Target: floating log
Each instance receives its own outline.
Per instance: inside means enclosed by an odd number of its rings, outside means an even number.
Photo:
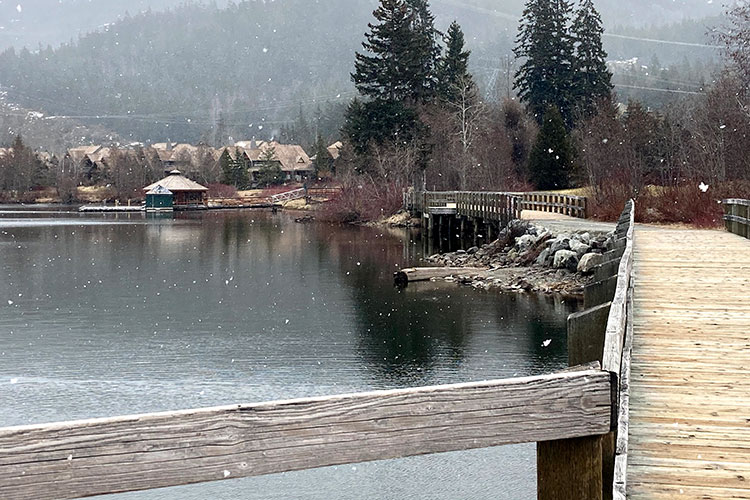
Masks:
[[[419,268],[411,268],[403,269],[394,273],[394,279],[397,284],[404,285],[413,282],[444,278],[451,276],[468,276],[485,275],[490,271],[486,268],[460,267],[421,267]]]

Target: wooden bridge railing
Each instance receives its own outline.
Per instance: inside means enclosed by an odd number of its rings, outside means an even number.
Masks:
[[[246,477],[327,466],[520,443],[567,439],[606,434],[612,428],[612,376],[596,366],[549,375],[484,382],[375,392],[235,406],[0,429],[0,497],[4,500],[58,500]],[[568,484],[583,481],[565,460],[558,465]],[[564,492],[554,498],[570,498],[564,484],[548,486]]]
[[[582,197],[555,193],[533,192],[528,193],[515,193],[522,198],[520,209],[555,213],[585,219],[587,216],[587,197]]]
[[[735,234],[742,236],[746,238],[750,238],[750,200],[740,199],[727,199],[722,202],[725,209],[725,214],[724,218],[727,230]]]
[[[551,193],[471,192],[467,191],[426,192],[406,191],[404,195],[404,209],[411,212],[424,213],[428,212],[430,208],[442,208],[449,204],[455,203],[458,215],[501,221],[520,217],[520,210],[533,210],[567,215],[580,218],[586,218],[587,199],[583,197]]]
[[[594,282],[586,286],[584,292],[584,311],[571,315],[568,319],[568,349],[571,362],[577,364],[596,361],[602,362],[602,368],[617,378],[615,412],[616,430],[603,438],[601,442],[604,481],[607,486],[603,499],[624,499],[626,483],[625,469],[627,464],[630,361],[632,346],[633,302],[634,228],[634,202],[629,200],[616,226],[614,248],[604,254],[604,262],[594,270]]]

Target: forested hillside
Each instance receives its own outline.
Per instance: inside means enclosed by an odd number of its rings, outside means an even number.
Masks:
[[[11,19],[0,31],[0,43],[7,43],[9,33],[24,34],[15,40],[55,40],[54,30],[70,25],[70,37],[82,29],[100,26],[96,31],[57,48],[9,49],[0,55],[0,91],[7,91],[9,102],[49,115],[64,116],[86,125],[104,126],[128,140],[154,141],[170,139],[218,144],[233,138],[283,136],[281,129],[295,121],[311,130],[319,127],[325,136],[335,135],[343,108],[354,94],[350,76],[354,53],[359,47],[376,2],[372,0],[292,0],[196,3],[180,4],[174,0],[123,2],[105,0],[50,2],[34,0],[21,4],[0,2],[1,19]],[[515,69],[509,59],[523,0],[499,2],[487,0],[432,0],[438,30],[445,30],[452,19],[457,19],[467,35],[467,44],[474,54],[470,65],[481,90],[490,98],[509,94],[509,76]],[[719,7],[696,0],[636,2],[597,1],[611,34],[637,38],[663,38],[707,45],[706,27],[711,21],[691,20],[666,28],[642,28],[645,20],[624,16],[621,12],[643,12],[651,23],[717,12]],[[716,49],[608,36],[604,40],[611,59],[640,58],[639,66],[658,60],[665,66],[674,66],[689,55],[693,61],[715,57]],[[644,98],[649,105],[660,103],[662,95],[636,89],[622,89],[624,94]],[[698,77],[679,75],[692,81],[705,77],[705,69],[688,68]],[[3,129],[0,141],[7,142],[11,135]],[[627,82],[637,84],[638,75],[629,75]],[[36,22],[44,12],[47,23]]]

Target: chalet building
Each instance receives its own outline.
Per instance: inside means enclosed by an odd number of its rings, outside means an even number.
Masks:
[[[328,147],[327,150],[332,160],[337,161],[341,154],[341,149],[343,148],[343,144],[341,141],[337,141]]]
[[[87,184],[95,184],[102,178],[111,150],[100,145],[87,146],[72,148],[68,150],[61,164],[61,169],[65,171],[70,171],[81,174]]]
[[[273,157],[272,161],[278,164],[284,174],[285,180],[300,182],[308,179],[314,174],[314,167],[311,160],[301,146],[297,145],[286,145],[274,141],[266,143],[258,143],[258,149],[244,150],[250,162],[251,166],[249,170],[253,180],[257,180],[258,174],[264,161],[262,160],[271,149],[273,152]]]
[[[163,195],[168,190],[172,195],[172,204],[175,209],[199,209],[207,207],[207,198],[208,188],[197,183],[187,178],[178,170],[172,170],[168,176],[144,188],[144,192],[154,194],[158,193]]]

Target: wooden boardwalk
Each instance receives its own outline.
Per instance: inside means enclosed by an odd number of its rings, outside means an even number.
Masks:
[[[750,240],[721,231],[675,230],[636,229],[635,246],[634,328],[630,390],[630,424],[627,475],[627,497],[634,499],[750,499]]]

